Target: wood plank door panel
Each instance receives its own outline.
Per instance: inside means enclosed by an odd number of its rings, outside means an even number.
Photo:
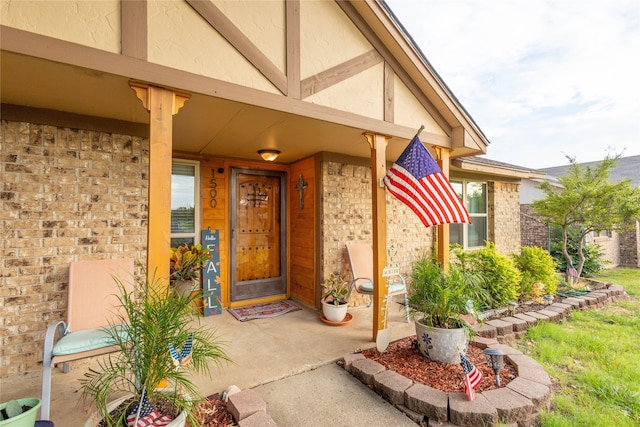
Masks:
[[[232,169],[232,188],[234,192],[231,205],[232,231],[232,256],[230,301],[246,300],[282,294],[286,294],[286,285],[284,243],[284,174],[278,172]]]

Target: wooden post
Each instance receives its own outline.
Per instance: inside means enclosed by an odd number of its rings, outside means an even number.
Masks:
[[[387,228],[385,191],[380,182],[386,174],[386,147],[389,137],[377,134],[364,133],[371,147],[372,189],[373,235],[373,276],[374,284],[373,307],[373,340],[376,340],[378,331],[387,327],[384,323],[384,310],[388,286],[382,275],[383,269],[386,264],[386,236]]]
[[[448,272],[450,259],[449,252],[450,230],[449,224],[443,224],[437,226],[437,245],[438,261],[444,270]],[[446,178],[449,179],[450,152],[451,151],[443,147],[435,147],[437,162]]]
[[[170,249],[171,211],[172,141],[172,118],[191,96],[187,94],[180,94],[167,89],[136,83],[129,84],[150,114],[150,135],[148,207],[147,270],[151,278],[155,275],[164,286],[168,286]]]

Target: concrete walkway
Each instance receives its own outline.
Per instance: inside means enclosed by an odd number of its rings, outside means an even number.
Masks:
[[[203,324],[216,328],[220,337],[227,342],[228,352],[235,363],[218,369],[212,367],[212,379],[194,378],[204,396],[221,392],[231,385],[255,389],[267,404],[267,411],[279,426],[349,426],[406,425],[415,425],[385,401],[334,363],[346,354],[375,346],[372,337],[372,308],[349,309],[354,319],[350,325],[335,327],[320,322],[320,315],[315,309],[304,307],[300,310],[279,317],[240,322],[225,311],[220,315],[200,319]],[[72,363],[72,370],[68,375],[56,370],[53,375],[51,417],[57,427],[81,427],[87,417],[81,405],[79,380],[89,367],[97,365],[96,359]],[[0,390],[0,401],[26,397],[40,397],[40,373],[2,380]],[[389,311],[389,323],[392,328],[392,341],[415,334],[414,324],[405,322],[403,306],[394,304]],[[333,415],[337,411],[340,417]]]
[[[267,412],[279,427],[340,427],[377,426],[416,427],[416,423],[412,421],[396,408],[335,363],[331,363],[320,368],[257,387],[254,389],[267,404]]]

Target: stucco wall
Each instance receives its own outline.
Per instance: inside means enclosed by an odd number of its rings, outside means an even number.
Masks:
[[[84,1],[66,1],[62,0],[52,1],[2,0],[1,5],[1,24],[7,26],[52,37],[114,53],[120,53],[121,28],[120,21],[120,0]]]
[[[41,370],[42,344],[47,326],[65,317],[69,264],[72,260],[89,259],[102,259],[127,256],[144,261],[146,249],[148,141],[143,138],[3,120],[0,133],[2,188],[1,194],[0,267],[0,378],[18,374]]]
[[[604,236],[600,237],[590,237],[587,242],[600,245],[600,251],[603,256],[609,263],[604,266],[607,268],[619,267],[621,258],[620,249],[620,235],[616,232],[612,232],[612,236],[608,237]]]
[[[372,243],[371,168],[367,166],[336,162],[322,162],[322,210],[321,239],[323,243],[322,261],[323,277],[336,272],[351,281],[352,277],[345,245],[349,242],[354,241]],[[387,265],[400,268],[401,273],[406,275],[410,273],[412,263],[423,253],[431,253],[433,245],[433,228],[425,228],[413,212],[387,194]],[[349,304],[357,305],[368,302],[368,297],[355,295],[355,291]]]

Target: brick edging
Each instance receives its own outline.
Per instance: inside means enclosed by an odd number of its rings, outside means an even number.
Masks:
[[[544,309],[485,322],[483,326],[477,329],[478,336],[471,343],[481,349],[496,348],[504,351],[508,360],[516,367],[517,377],[504,387],[477,393],[474,401],[468,401],[464,393],[447,393],[411,380],[358,353],[347,354],[342,359],[343,368],[379,394],[417,423],[433,421],[453,426],[495,425],[499,422],[521,426],[532,426],[539,422],[541,410],[550,410],[552,395],[550,377],[538,362],[506,344],[517,340],[526,332],[527,328],[541,320],[558,321],[570,315],[573,309],[587,309],[601,307],[609,303],[629,298],[622,286],[595,282],[597,289],[584,295],[567,298]]]

